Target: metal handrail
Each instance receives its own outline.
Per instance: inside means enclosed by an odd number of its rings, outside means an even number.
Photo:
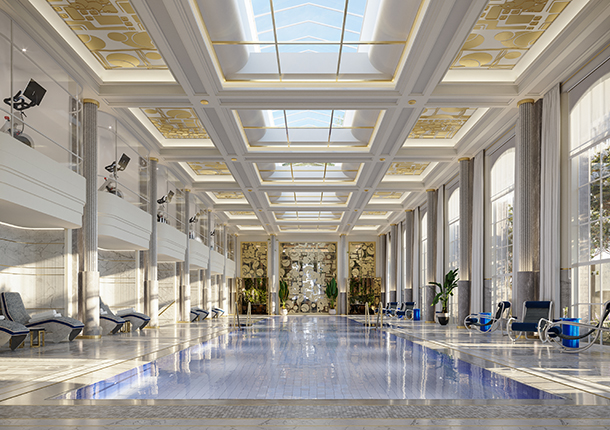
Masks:
[[[160,316],[173,305],[176,303],[176,300],[175,300],[168,305],[160,312],[159,312],[158,316]]]

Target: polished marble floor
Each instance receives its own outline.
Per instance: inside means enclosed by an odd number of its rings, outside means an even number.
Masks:
[[[384,331],[372,330],[353,320],[341,317],[312,317],[289,316],[269,318],[259,322],[250,329],[228,333],[102,381],[61,395],[58,399],[385,399],[562,399],[555,395],[535,388],[467,362]]]
[[[71,343],[49,344],[41,349],[28,347],[12,352],[6,347],[0,348],[0,430],[9,428],[90,429],[192,428],[205,429],[379,429],[408,428],[443,429],[449,428],[472,429],[610,429],[610,349],[598,347],[577,355],[564,354],[537,342],[520,342],[513,344],[498,333],[482,336],[471,335],[463,330],[422,323],[404,323],[385,330],[396,337],[396,344],[406,340],[413,342],[413,348],[425,347],[507,378],[555,395],[561,399],[289,399],[156,399],[88,400],[54,399],[58,396],[115,376],[210,341],[218,341],[232,330],[229,318],[193,324],[178,324],[141,332],[105,337],[101,341],[77,340]],[[240,336],[256,337],[254,329],[247,329]],[[385,336],[369,332],[369,339]],[[308,325],[307,317],[294,317],[304,319],[299,324]]]

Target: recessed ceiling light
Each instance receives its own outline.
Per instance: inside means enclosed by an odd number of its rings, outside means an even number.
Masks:
[[[237,158],[231,158],[231,162],[232,160],[233,162],[237,161]]]
[[[26,48],[22,48],[22,52],[26,52],[28,50]]]
[[[259,209],[259,212],[262,212],[262,209]]]
[[[353,210],[356,212],[359,210],[357,209]]]
[[[206,100],[202,100],[199,102],[203,105],[207,105],[210,103]]]
[[[380,162],[381,160],[382,162],[386,160],[385,158],[380,158]]]
[[[416,104],[416,100],[410,100],[407,102],[411,105],[412,105]]]
[[[249,192],[252,192],[252,189],[248,189]]]
[[[363,190],[366,192],[367,192],[370,190],[368,189]]]

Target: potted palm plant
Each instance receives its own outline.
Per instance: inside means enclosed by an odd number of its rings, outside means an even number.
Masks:
[[[329,314],[334,315],[336,314],[335,303],[338,295],[338,291],[336,279],[332,278],[331,280],[327,282],[326,287],[325,293],[328,298],[329,302],[329,308],[330,306]]]
[[[458,277],[458,269],[454,269],[446,273],[443,284],[436,282],[431,282],[428,286],[434,289],[436,293],[431,306],[436,306],[437,303],[441,302],[441,311],[437,313],[437,317],[440,324],[444,325],[448,324],[449,320],[448,305],[449,299],[453,294],[453,290],[457,287]]]
[[[287,283],[285,280],[280,280],[279,285],[280,283],[280,287],[278,293],[282,308],[282,313],[283,315],[287,315],[286,302],[289,296],[289,291]]]

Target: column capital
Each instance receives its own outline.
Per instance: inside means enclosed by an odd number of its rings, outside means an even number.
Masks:
[[[433,192],[437,190],[432,188],[430,189],[426,189],[426,192]]]
[[[415,210],[411,209],[406,209],[405,212],[412,212]]]
[[[469,161],[472,159],[469,157],[462,157],[458,159],[458,162],[465,161]]]
[[[88,103],[96,105],[99,109],[100,105],[99,101],[89,98],[84,98],[82,101],[83,104]]]
[[[159,160],[158,158],[154,157],[149,157],[148,160],[150,161],[154,161],[158,162]]]
[[[191,190],[187,188],[186,188],[184,190],[185,192],[189,192],[190,194]]]
[[[535,100],[530,98],[526,99],[523,99],[519,101],[518,101],[517,105],[518,107],[522,105],[522,104],[531,103],[535,103]]]

